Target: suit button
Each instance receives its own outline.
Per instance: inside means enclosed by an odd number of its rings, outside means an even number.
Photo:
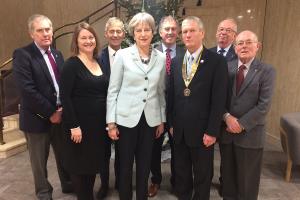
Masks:
[[[144,104],[146,101],[144,98],[143,100]]]
[[[145,77],[145,80],[148,80],[148,77]]]
[[[144,91],[147,91],[147,88],[144,88]]]
[[[57,93],[52,94],[55,96],[57,96]]]

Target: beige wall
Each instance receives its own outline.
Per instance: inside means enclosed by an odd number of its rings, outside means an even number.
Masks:
[[[1,64],[6,60],[12,56],[12,53],[15,48],[23,46],[30,42],[31,40],[27,32],[27,20],[30,15],[37,13],[47,15],[51,19],[53,23],[54,28],[56,28],[70,22],[78,21],[94,11],[98,9],[109,2],[111,0],[90,0],[86,1],[80,0],[1,0],[0,13],[1,22],[0,25],[0,39],[1,43],[0,52],[0,62]]]
[[[300,0],[268,0],[267,4],[265,24],[264,30],[262,58],[265,62],[273,64],[277,71],[276,89],[273,100],[271,111],[269,114],[268,127],[269,132],[276,137],[279,137],[279,123],[280,117],[283,113],[294,112],[300,112],[300,42],[299,38],[300,28]]]

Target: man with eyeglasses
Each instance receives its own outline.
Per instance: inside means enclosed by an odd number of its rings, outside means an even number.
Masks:
[[[227,18],[219,23],[216,34],[217,46],[214,47],[210,49],[210,50],[219,54],[225,57],[227,61],[227,62],[233,60],[237,58],[237,57],[234,50],[233,43],[237,33],[237,24],[235,20],[231,18]]]
[[[275,78],[275,69],[270,65],[263,63],[255,57],[260,47],[256,34],[247,30],[240,33],[236,38],[235,49],[238,59],[232,61],[228,63],[229,84],[228,97],[226,112],[223,117],[226,124],[221,134],[220,140],[221,158],[223,186],[223,198],[226,200],[238,200],[242,199],[249,200],[256,200],[258,196],[260,177],[262,165],[262,160],[265,132],[266,117],[271,105],[271,100],[274,88]]]
[[[219,54],[225,57],[226,61],[228,62],[237,58],[237,56],[234,50],[234,45],[233,45],[237,32],[237,24],[235,20],[231,18],[227,18],[227,19],[221,21],[218,26],[217,29],[216,34],[217,46],[214,47],[210,49],[210,50]],[[219,195],[222,196],[222,180],[221,167],[223,166],[220,166],[220,175],[219,180],[218,191]],[[211,178],[213,179],[214,173],[212,170],[212,174]],[[213,162],[212,165],[214,165]]]
[[[105,33],[104,35],[108,42],[108,46],[103,49],[99,57],[100,64],[106,72],[106,73],[110,75],[111,69],[113,67],[113,63],[115,56],[116,52],[121,48],[121,44],[125,37],[125,28],[123,23],[120,19],[115,17],[110,17],[106,23],[105,28]],[[107,137],[108,142],[107,143],[108,145],[106,149],[106,155],[105,170],[102,172],[100,172],[101,186],[96,196],[98,199],[102,199],[106,197],[108,192],[109,184],[109,166],[111,154],[111,140]],[[118,189],[119,169],[118,148],[115,142],[114,144],[115,150],[115,160],[114,164],[115,176],[115,189]]]

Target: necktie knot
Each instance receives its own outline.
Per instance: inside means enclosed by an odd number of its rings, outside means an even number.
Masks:
[[[219,53],[220,55],[224,56],[225,51],[226,52],[224,48],[222,48],[218,51],[218,55]]]

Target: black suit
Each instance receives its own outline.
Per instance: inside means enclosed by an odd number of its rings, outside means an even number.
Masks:
[[[166,134],[162,134],[160,137],[154,140],[153,149],[152,153],[151,166],[150,170],[152,174],[151,181],[152,183],[160,185],[162,180],[161,165],[161,158],[162,146],[164,139],[164,135]],[[169,129],[168,123],[166,123],[165,128],[165,132],[168,132],[170,148],[171,148],[171,175],[170,182],[172,186],[173,188],[175,184],[175,180],[174,157],[174,153],[173,136],[169,133],[168,129]],[[177,46],[176,47],[176,56],[184,55],[185,52],[183,47]],[[169,75],[167,75],[166,78],[166,91],[168,90],[169,84]],[[163,52],[162,44],[160,44],[160,45],[156,47],[159,51]],[[168,100],[167,98],[166,98],[166,102],[168,106]],[[169,97],[167,95],[166,93],[166,97]]]
[[[204,133],[215,137],[219,137],[220,128],[223,114],[225,109],[227,82],[227,66],[224,58],[210,51],[204,47],[199,66],[191,82],[188,87],[191,91],[190,96],[184,96],[185,85],[182,76],[182,69],[183,57],[176,57],[172,64],[173,66],[170,80],[169,103],[170,112],[168,112],[169,122],[174,129],[175,161],[176,182],[175,185],[177,194],[179,199],[199,199],[204,200],[209,198],[211,180],[210,177],[212,167],[211,163],[213,158],[213,145],[209,147],[204,147],[203,140]],[[194,188],[194,195],[192,196]]]
[[[106,187],[107,186],[108,188],[109,180],[109,166],[111,154],[111,143],[112,143],[111,139],[107,136],[107,143],[108,145],[106,149],[106,162],[104,171],[101,174],[100,172],[101,182],[102,186]],[[102,50],[98,60],[99,60],[100,65],[105,74],[107,74],[109,77],[111,72],[111,68],[110,64],[108,47],[107,47]],[[115,187],[118,188],[119,170],[119,163],[118,148],[117,143],[114,143],[115,147],[115,160],[114,164],[115,176]]]
[[[234,47],[232,44],[231,46],[226,54],[226,56],[224,56],[227,62],[237,59],[237,56],[235,52]],[[214,47],[209,49],[210,50],[214,52],[218,53],[217,50],[217,46]]]
[[[53,189],[47,179],[47,172],[46,165],[49,152],[50,144],[52,144],[57,162],[58,171],[62,186],[62,190],[65,187],[70,187],[70,180],[69,176],[62,167],[62,160],[61,156],[62,152],[61,145],[61,129],[60,125],[53,125],[49,119],[56,110],[57,108],[57,93],[47,65],[41,52],[33,42],[27,46],[16,50],[13,52],[13,72],[21,94],[20,113],[20,128],[25,134],[27,140],[31,163],[34,176],[37,196],[40,198],[51,195]],[[59,71],[61,71],[61,67],[64,61],[61,53],[51,48],[51,51],[57,65]]]

